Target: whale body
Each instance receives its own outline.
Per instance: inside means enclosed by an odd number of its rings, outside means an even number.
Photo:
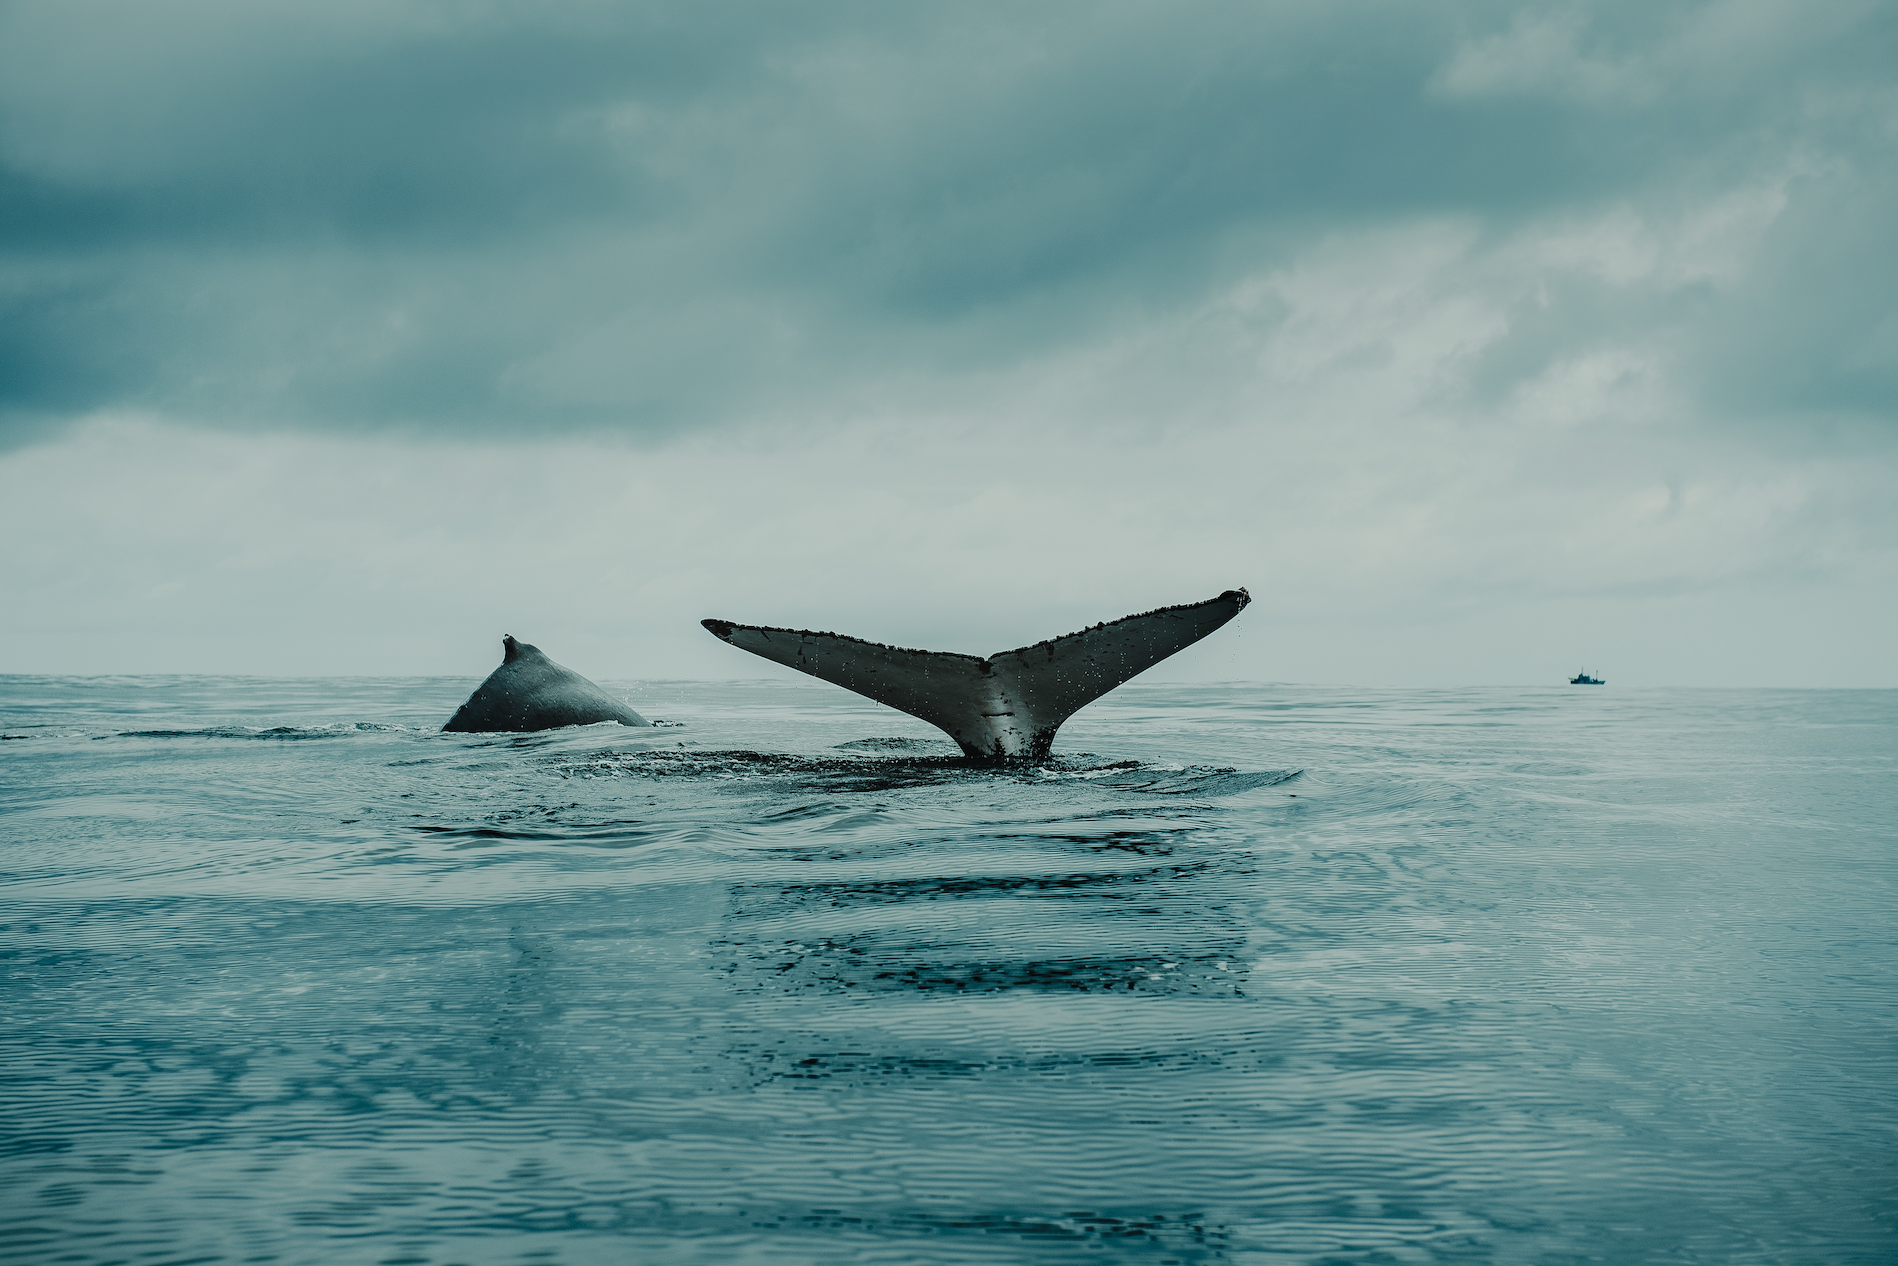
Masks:
[[[1222,627],[1251,602],[1243,587],[1199,603],[1162,608],[985,658],[953,653],[897,648],[836,634],[746,625],[715,619],[701,621],[711,633],[734,646],[846,688],[924,720],[948,733],[971,760],[987,764],[1045,760],[1059,726],[1074,712],[1142,671]]]
[[[538,647],[504,636],[504,662],[474,691],[443,728],[443,732],[524,732],[610,721],[642,728],[652,723],[587,679],[549,659]]]

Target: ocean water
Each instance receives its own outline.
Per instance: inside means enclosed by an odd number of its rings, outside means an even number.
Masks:
[[[1075,716],[1043,768],[970,770],[924,725],[817,682],[617,683],[658,730],[594,727],[518,737],[436,733],[472,681],[14,677],[0,689],[0,1261],[37,1263],[964,1262],[1892,1262],[1898,1240],[1898,692],[1325,689],[1273,686],[1127,686]]]

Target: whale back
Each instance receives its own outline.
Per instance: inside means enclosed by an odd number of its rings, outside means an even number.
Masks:
[[[1059,726],[1078,709],[1141,672],[1223,626],[1251,601],[1244,588],[1199,603],[1165,608],[1098,625],[1090,629],[988,657],[898,648],[833,633],[743,625],[715,619],[701,621],[708,631],[734,646],[838,685],[915,716],[947,732],[971,759],[990,763],[1045,759]]]
[[[525,732],[611,721],[642,728],[650,722],[586,678],[554,662],[540,650],[509,635],[504,638],[504,662],[481,683],[443,728],[444,732]]]

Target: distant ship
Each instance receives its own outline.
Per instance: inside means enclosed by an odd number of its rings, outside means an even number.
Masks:
[[[1576,685],[1600,685],[1605,684],[1605,680],[1590,676],[1583,670],[1569,680],[1569,684]]]

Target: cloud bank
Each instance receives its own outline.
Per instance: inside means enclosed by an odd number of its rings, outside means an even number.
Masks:
[[[1569,255],[1514,258],[1521,294],[1449,385],[1486,404],[1570,363],[1638,345],[1695,407],[1729,417],[1891,416],[1898,399],[1898,87],[1898,13],[1890,5],[1737,3],[1523,7],[1516,4],[834,5],[287,3],[188,0],[164,5],[63,0],[0,10],[0,406],[15,445],[97,410],[139,408],[207,424],[461,437],[591,431],[649,440],[736,422],[808,424],[962,394],[972,381],[1129,338],[1213,301],[1241,278],[1288,270],[1337,237],[1449,221],[1473,233],[1472,268],[1500,262],[1491,244],[1540,234]]]

